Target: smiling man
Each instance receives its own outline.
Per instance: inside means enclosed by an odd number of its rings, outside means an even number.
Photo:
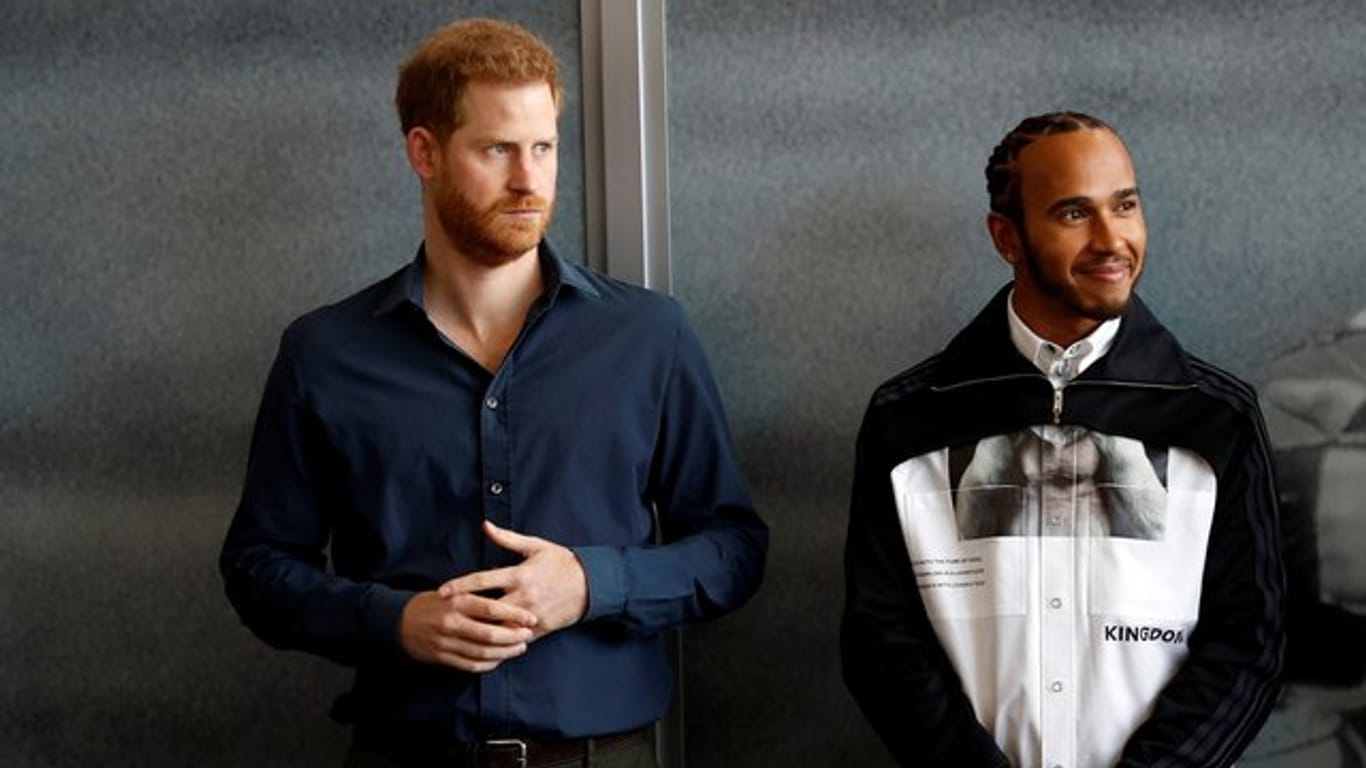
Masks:
[[[561,88],[556,59],[541,41],[517,25],[471,19],[441,29],[421,45],[400,70],[396,101],[409,161],[422,189],[424,240],[412,262],[378,284],[298,319],[284,333],[257,418],[244,489],[219,560],[228,595],[247,627],[273,646],[308,651],[356,668],[354,687],[334,707],[334,717],[356,727],[347,766],[655,766],[651,727],[671,702],[671,671],[660,630],[734,610],[758,588],[768,539],[737,470],[722,408],[699,344],[676,302],[561,259],[544,239],[555,197]]]
[[[879,736],[902,764],[1089,768],[1095,766],[1225,766],[1233,763],[1263,722],[1277,696],[1282,650],[1282,569],[1271,463],[1256,397],[1248,386],[1186,352],[1133,293],[1144,266],[1147,239],[1139,188],[1126,147],[1110,125],[1081,113],[1054,113],[1025,119],[993,151],[986,171],[991,207],[986,226],[1014,278],[943,351],[882,385],[872,397],[859,437],[846,555],[846,598],[842,642],[845,681]]]

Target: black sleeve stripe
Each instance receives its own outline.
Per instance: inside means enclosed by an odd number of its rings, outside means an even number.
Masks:
[[[1262,614],[1275,629],[1262,645],[1260,655],[1254,660],[1255,668],[1240,674],[1219,712],[1200,727],[1172,758],[1171,764],[1181,764],[1178,756],[1196,765],[1227,766],[1236,760],[1264,723],[1279,694],[1279,673],[1283,648],[1283,636],[1280,631],[1281,601],[1284,588],[1279,562],[1280,554],[1277,516],[1256,499],[1278,499],[1269,448],[1269,442],[1253,388],[1218,368],[1198,360],[1191,360],[1206,390],[1244,415],[1250,426],[1240,470],[1257,487],[1244,489],[1236,503],[1242,506],[1243,519],[1251,534],[1254,551],[1254,581],[1263,598]]]

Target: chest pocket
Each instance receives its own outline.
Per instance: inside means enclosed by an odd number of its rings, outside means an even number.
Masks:
[[[1176,448],[1153,449],[1126,438],[1098,435],[1094,437],[1116,467],[1097,484],[1096,501],[1106,516],[1105,530],[1085,539],[1087,605],[1091,615],[1191,622],[1197,618],[1207,545],[1217,494],[1213,472],[1205,461],[1189,451]]]
[[[1086,540],[1088,608],[1092,616],[1152,619],[1179,622],[1193,622],[1197,619],[1208,539],[1216,498],[1214,491],[1176,487],[1175,483],[1165,498],[1166,511],[1163,532],[1160,538],[1144,539],[1113,537],[1094,537]]]
[[[965,500],[947,488],[947,451],[940,451],[905,462],[893,471],[892,479],[900,525],[922,600],[929,616],[936,618],[969,618],[1024,615],[1026,607],[1028,543],[1023,537],[972,537],[963,535],[954,511],[956,499],[961,507]],[[997,508],[1018,507],[1023,501],[1023,489],[1015,487],[978,488],[976,502]]]

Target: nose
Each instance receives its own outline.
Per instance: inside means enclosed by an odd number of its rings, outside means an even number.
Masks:
[[[540,185],[540,169],[534,157],[528,152],[520,152],[514,161],[509,175],[508,186],[511,191],[522,193],[536,193]]]
[[[1116,253],[1124,248],[1124,239],[1121,224],[1111,215],[1103,213],[1092,218],[1092,225],[1090,247],[1095,253]]]

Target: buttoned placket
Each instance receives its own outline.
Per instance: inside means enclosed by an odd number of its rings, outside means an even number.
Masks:
[[[1044,425],[1040,430],[1040,440],[1062,451],[1059,460],[1070,466],[1073,482],[1067,499],[1049,498],[1040,487],[1040,522],[1037,609],[1041,614],[1041,635],[1038,646],[1041,689],[1039,696],[1040,748],[1045,766],[1075,766],[1075,738],[1077,733],[1076,636],[1079,614],[1077,579],[1079,548],[1085,543],[1078,540],[1078,521],[1082,512],[1078,507],[1076,426]],[[1081,362],[1091,350],[1090,341],[1082,340],[1064,350],[1049,342],[1040,346],[1038,362],[1059,394],[1078,373]]]
[[[1074,765],[1075,746],[1074,739],[1078,728],[1076,698],[1076,635],[1078,618],[1077,561],[1081,544],[1078,538],[1080,514],[1076,482],[1063,499],[1040,491],[1040,513],[1043,517],[1038,544],[1038,591],[1035,597],[1041,631],[1038,647],[1041,690],[1039,696],[1040,746],[1044,765]],[[1076,434],[1078,427],[1041,426],[1041,442],[1053,445],[1040,448],[1060,451],[1058,460],[1076,476],[1077,454]]]
[[[483,517],[501,528],[514,529],[512,510],[512,448],[508,426],[508,411],[502,394],[515,363],[511,350],[486,389],[480,404],[480,432],[481,480],[483,495]],[[512,707],[510,680],[501,666],[481,675],[480,683],[481,710],[487,723],[502,731],[511,720]],[[488,569],[514,565],[516,556],[499,547],[485,536],[483,540],[483,568]]]
[[[510,429],[511,395],[510,383],[515,375],[519,352],[527,336],[545,312],[549,302],[543,296],[533,304],[520,333],[506,354],[502,363],[485,390],[479,404],[481,472],[484,518],[505,529],[518,530],[513,502],[518,491],[513,464],[514,448]],[[480,676],[480,702],[485,724],[495,732],[506,732],[513,727],[512,682],[508,665],[501,665]],[[521,560],[516,554],[503,549],[484,537],[483,546],[483,568],[488,569],[515,565]]]

